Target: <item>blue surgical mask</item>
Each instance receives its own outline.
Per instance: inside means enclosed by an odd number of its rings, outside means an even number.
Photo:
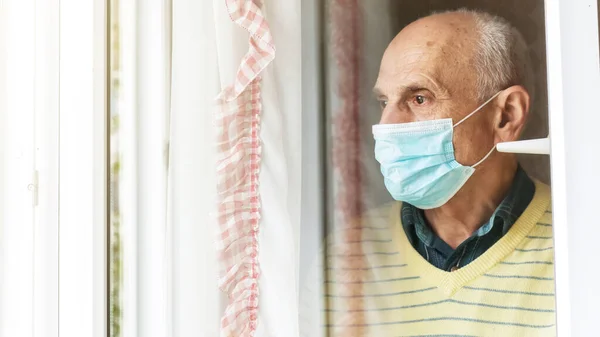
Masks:
[[[453,129],[479,111],[499,94],[499,92],[482,105],[453,126],[452,119],[445,119],[396,124],[381,124],[372,126],[375,140],[375,157],[380,164],[386,187],[394,199],[408,203],[420,209],[430,209],[440,207],[453,197],[462,187],[474,172],[476,167],[491,155],[495,147],[490,150],[486,156],[473,166],[464,166],[457,162],[454,155],[453,138]]]

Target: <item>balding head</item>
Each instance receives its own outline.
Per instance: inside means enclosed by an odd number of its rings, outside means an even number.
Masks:
[[[534,79],[528,47],[521,33],[505,19],[488,13],[463,9],[436,13],[418,20],[409,25],[399,33],[389,46],[385,56],[394,58],[398,47],[402,48],[411,43],[418,47],[419,42],[426,43],[429,48],[430,56],[440,56],[438,67],[444,68],[448,72],[459,72],[466,71],[476,76],[471,76],[474,81],[472,92],[480,101],[484,101],[502,89],[515,85],[522,85],[532,97],[534,92]],[[450,79],[454,82],[465,80],[462,78]]]
[[[452,118],[455,124],[501,90],[502,92],[482,110],[454,130],[454,140],[456,159],[464,165],[472,165],[480,160],[498,142],[517,140],[524,127],[530,104],[529,88],[531,80],[527,48],[521,35],[506,20],[486,13],[462,10],[434,14],[416,21],[405,27],[390,44],[383,57],[375,91],[383,109],[381,123],[398,123],[447,118]],[[516,166],[516,161],[513,156],[495,153],[481,166],[500,170]]]
[[[483,100],[503,89],[515,85],[521,85],[526,88],[531,96],[534,90],[534,81],[529,49],[521,33],[511,24],[506,19],[483,12],[460,10],[455,14],[463,14],[476,25],[473,34],[476,41],[473,64],[478,76],[479,99]],[[451,11],[437,15],[453,14]]]

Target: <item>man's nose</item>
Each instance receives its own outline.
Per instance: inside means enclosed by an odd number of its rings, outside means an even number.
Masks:
[[[411,115],[405,111],[403,111],[397,107],[392,105],[388,105],[383,111],[379,124],[393,124],[408,123],[413,121]]]

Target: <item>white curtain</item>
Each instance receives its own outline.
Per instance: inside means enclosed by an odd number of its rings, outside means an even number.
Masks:
[[[219,336],[221,316],[228,300],[217,288],[218,264],[215,247],[217,224],[215,220],[216,174],[216,136],[214,126],[217,94],[232,83],[242,57],[248,51],[248,32],[231,21],[223,0],[204,2],[193,0],[156,1],[139,2],[135,8],[123,0],[121,14],[123,51],[120,143],[122,148],[120,194],[123,235],[123,336],[148,335],[162,331],[168,336]],[[263,73],[262,97],[263,103],[261,134],[263,152],[260,181],[262,203],[259,244],[260,280],[259,320],[256,336],[298,336],[298,258],[300,215],[301,106],[300,49],[300,1],[265,1],[263,6],[278,48],[275,60]]]
[[[213,129],[215,98],[220,90],[233,82],[241,58],[248,51],[248,33],[229,20],[224,1],[218,0],[202,4],[192,0],[173,0],[173,61],[171,127],[171,161],[172,193],[173,209],[174,246],[178,247],[174,256],[174,289],[180,289],[174,295],[174,317],[176,336],[218,336],[219,322],[226,300],[216,289],[217,263],[213,242],[215,238],[216,224],[211,214],[214,210],[215,136]],[[301,97],[300,60],[300,1],[264,1],[263,6],[273,34],[277,50],[275,61],[264,71],[262,91],[263,104],[261,134],[263,153],[260,181],[260,192],[262,200],[262,219],[260,224],[259,259],[262,272],[259,281],[260,292],[259,323],[256,336],[298,336],[297,304],[298,300],[298,258],[300,214]]]
[[[263,72],[263,104],[261,138],[263,142],[263,159],[260,180],[260,191],[263,203],[260,233],[259,259],[262,271],[259,281],[260,297],[258,337],[298,336],[299,269],[301,196],[301,146],[302,142],[301,39],[300,0],[280,1],[264,1],[264,10],[272,32],[277,50],[274,62]]]
[[[173,26],[172,83],[170,167],[174,250],[173,259],[173,302],[174,336],[219,336],[219,319],[226,303],[217,286],[218,268],[214,241],[216,229],[215,213],[216,175],[215,135],[213,123],[215,100],[220,90],[215,36],[216,32],[214,13],[211,2],[175,0],[173,4]],[[224,17],[220,22],[227,22]]]

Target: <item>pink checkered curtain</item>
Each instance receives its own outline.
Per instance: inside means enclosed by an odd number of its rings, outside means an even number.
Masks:
[[[298,334],[297,295],[297,246],[300,217],[300,146],[301,142],[300,39],[300,1],[276,1],[223,0],[213,1],[216,30],[216,48],[221,92],[217,98],[217,108],[214,118],[216,146],[216,215],[219,274],[219,286],[227,298],[221,318],[220,333],[221,337],[280,336],[294,336]]]

